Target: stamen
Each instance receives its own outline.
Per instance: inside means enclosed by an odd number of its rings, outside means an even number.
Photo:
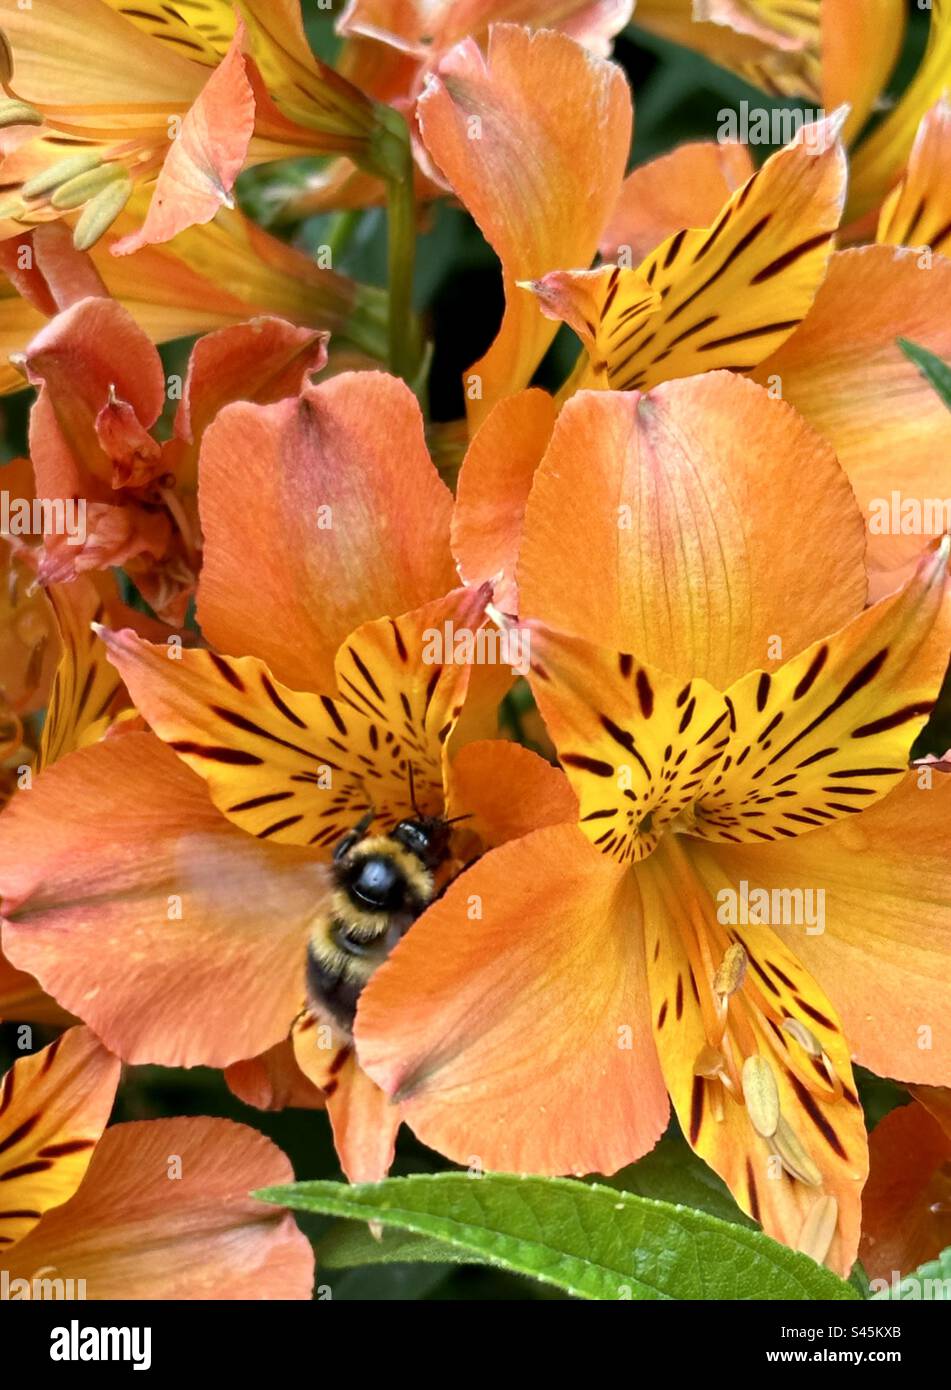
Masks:
[[[50,201],[53,207],[61,211],[71,210],[82,206],[106,187],[123,176],[125,171],[121,165],[111,163],[99,165],[75,176],[60,184],[53,193]]]
[[[0,101],[0,129],[4,129],[24,125],[39,126],[43,124],[43,118],[42,113],[28,103],[14,99]]]
[[[812,1058],[819,1058],[824,1054],[821,1045],[809,1029],[797,1019],[789,1017],[784,1020],[782,1026],[784,1031],[794,1038]]]
[[[743,1094],[751,1124],[758,1134],[770,1140],[776,1133],[781,1121],[779,1094],[774,1074],[766,1059],[758,1052],[747,1057],[743,1064],[742,1075]]]
[[[809,1186],[820,1187],[823,1175],[809,1153],[786,1121],[780,1116],[779,1124],[772,1138],[772,1144],[783,1165],[791,1175]]]
[[[725,999],[734,994],[742,986],[746,973],[748,962],[747,953],[741,944],[735,942],[727,950],[714,978],[713,986],[716,993]]]
[[[829,1251],[836,1230],[838,1219],[838,1203],[835,1197],[826,1194],[817,1198],[811,1207],[803,1223],[797,1244],[798,1251],[810,1256],[818,1263],[823,1263]]]
[[[102,161],[98,153],[86,152],[61,159],[22,185],[23,198],[32,199],[46,195],[77,176],[99,167]]]
[[[121,178],[112,181],[87,203],[74,228],[73,243],[78,251],[88,251],[109,228],[124,209],[133,191],[133,180],[125,173]]]

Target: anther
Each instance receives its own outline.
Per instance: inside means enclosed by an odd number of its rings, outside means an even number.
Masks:
[[[778,1125],[772,1137],[772,1144],[783,1165],[791,1175],[809,1186],[817,1187],[821,1185],[822,1179],[821,1171],[789,1125],[781,1116]]]
[[[825,1194],[815,1200],[805,1218],[798,1238],[797,1247],[799,1251],[810,1256],[818,1263],[823,1263],[829,1251],[836,1230],[838,1219],[838,1204],[835,1197]]]
[[[23,184],[22,193],[24,198],[30,199],[42,197],[79,175],[100,166],[102,158],[98,153],[87,152],[66,157],[56,162]]]
[[[78,251],[88,251],[111,226],[124,209],[133,191],[133,180],[125,173],[122,177],[111,182],[87,203],[74,228],[73,243]]]
[[[748,963],[747,953],[741,944],[733,943],[726,951],[714,978],[713,985],[714,991],[723,998],[727,998],[733,994],[742,986]]]
[[[743,1094],[750,1120],[756,1132],[766,1139],[771,1139],[776,1133],[781,1121],[779,1095],[775,1077],[769,1064],[761,1054],[755,1053],[745,1059],[742,1070],[742,1082]]]
[[[34,107],[27,103],[16,99],[0,100],[0,129],[10,128],[23,125],[38,126],[43,125],[43,117],[41,112]]]

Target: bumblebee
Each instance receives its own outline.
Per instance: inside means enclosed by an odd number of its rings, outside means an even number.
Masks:
[[[389,834],[367,834],[375,814],[371,810],[335,847],[332,860],[333,892],[327,909],[312,927],[307,954],[307,985],[311,1003],[349,1033],[352,1029],[357,1003],[364,985],[413,923],[448,884],[441,872],[450,860],[451,821],[438,817],[417,816],[400,821]]]

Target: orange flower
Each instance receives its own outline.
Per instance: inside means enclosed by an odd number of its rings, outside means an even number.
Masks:
[[[520,611],[530,620],[532,687],[580,804],[578,823],[556,825],[484,855],[409,932],[363,992],[354,1027],[359,1058],[423,1141],[459,1162],[478,1154],[485,1167],[548,1173],[611,1172],[647,1152],[666,1127],[668,1090],[686,1136],[769,1233],[847,1272],[856,1255],[867,1142],[849,1056],[888,1075],[940,1085],[951,1071],[947,1040],[922,1051],[917,1031],[941,1010],[950,940],[945,776],[926,793],[907,770],[909,749],[939,691],[951,646],[946,546],[930,556],[904,590],[864,612],[863,521],[831,451],[786,405],[732,374],[717,372],[637,393],[580,392],[563,408],[528,500],[519,567]],[[478,933],[464,918],[471,899],[484,904]]]
[[[5,186],[16,190],[5,200],[0,217],[8,234],[81,208],[73,234],[77,247],[88,250],[113,223],[138,185],[155,190],[143,224],[112,247],[120,255],[162,241],[234,204],[230,190],[244,165],[305,152],[345,151],[373,167],[386,171],[388,132],[370,100],[311,54],[296,0],[243,0],[236,6],[217,0],[193,15],[187,5],[123,7],[111,0],[49,0],[40,14],[15,9],[4,19],[6,70],[0,76],[9,100],[0,107],[0,123],[12,131],[3,165]]]
[[[0,347],[4,358],[21,353],[49,316],[87,296],[110,295],[123,304],[154,343],[245,321],[254,314],[273,314],[300,325],[334,333],[334,346],[359,350],[378,359],[386,354],[385,323],[381,291],[355,283],[264,232],[237,211],[222,211],[213,223],[191,228],[177,235],[173,246],[144,247],[133,260],[112,258],[103,242],[86,254],[75,251],[65,219],[0,241],[0,269],[8,279],[0,279]],[[0,394],[24,388],[24,377],[11,362],[0,364]],[[116,222],[117,231],[134,227],[136,211],[145,205],[139,194]]]
[[[951,444],[951,415],[896,341],[903,336],[951,358],[951,267],[944,256],[881,245],[835,253],[834,243],[846,194],[846,162],[839,137],[845,110],[801,131],[757,171],[740,145],[688,144],[622,179],[620,162],[612,175],[606,162],[614,146],[608,132],[594,145],[568,107],[549,109],[543,128],[525,108],[524,91],[532,85],[570,90],[556,64],[570,64],[571,40],[497,26],[483,75],[454,81],[451,65],[470,66],[465,48],[457,49],[420,103],[421,127],[429,151],[500,256],[508,301],[499,334],[486,355],[465,376],[470,427],[481,425],[496,402],[527,387],[556,328],[531,314],[530,294],[543,314],[568,322],[584,347],[559,401],[581,387],[640,389],[721,366],[748,373],[795,406],[834,446],[867,515],[873,598],[906,581],[931,536],[872,523],[895,489],[912,502],[945,497],[944,462]],[[926,230],[943,246],[951,215],[938,173],[948,140],[942,106],[927,117],[904,182],[883,211],[883,237],[915,239]],[[625,116],[613,138],[623,157],[629,135]],[[480,121],[481,140],[467,139],[468,121]],[[605,261],[591,271],[595,243]]]
[[[17,1061],[0,1083],[0,1143],[4,1202],[0,1217],[0,1262],[5,1298],[171,1299],[309,1299],[313,1280],[313,1253],[289,1215],[252,1200],[248,1194],[261,1186],[294,1180],[289,1163],[270,1141],[251,1129],[224,1120],[199,1118],[126,1123],[106,1130],[121,1066],[86,1028],[74,1028],[39,1053]]]
[[[297,1060],[324,1091],[346,1172],[377,1177],[387,1170],[400,1114],[355,1068],[346,1031],[331,1026],[309,1036],[302,1015],[306,941],[329,896],[328,860],[333,845],[372,805],[382,828],[413,812],[408,765],[413,763],[416,803],[425,812],[469,815],[465,833],[492,845],[571,814],[573,803],[565,777],[517,745],[494,741],[497,702],[512,678],[507,668],[426,656],[427,633],[478,628],[487,591],[456,588],[450,541],[452,499],[427,456],[418,405],[403,383],[379,374],[344,375],[272,405],[231,404],[206,432],[201,455],[200,511],[206,551],[198,591],[198,617],[212,651],[175,650],[141,641],[130,632],[104,633],[111,655],[156,734],[130,734],[81,751],[40,776],[30,796],[16,799],[4,816],[0,861],[4,950],[17,968],[30,970],[60,1002],[73,1007],[124,1059],[174,1065],[240,1066],[233,1078],[239,1093],[269,1103],[300,1090],[285,1043],[295,1017]],[[97,826],[112,826],[107,844]]]
[[[197,457],[204,431],[224,404],[241,397],[268,401],[295,394],[302,380],[326,363],[326,335],[268,317],[229,327],[202,338],[194,348],[185,381],[180,384],[172,438],[160,443],[151,433],[166,403],[166,383],[159,355],[125,309],[107,297],[82,298],[43,328],[23,354],[24,373],[40,390],[31,414],[30,445],[40,497],[79,500],[84,509],[83,534],[47,536],[38,569],[41,581],[74,579],[78,573],[123,565],[157,614],[180,626],[193,591],[202,546],[197,517]]]

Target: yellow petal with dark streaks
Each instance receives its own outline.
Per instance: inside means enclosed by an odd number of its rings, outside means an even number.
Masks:
[[[73,1028],[42,1051],[18,1060],[0,1081],[0,1263],[5,1249],[30,1232],[46,1211],[67,1201],[80,1185],[112,1107],[121,1064],[86,1028]]]
[[[948,538],[923,561],[904,589],[874,605],[833,636],[812,645],[773,674],[754,672],[732,685],[726,695],[733,734],[688,819],[688,832],[708,839],[738,842],[792,838],[867,808],[890,792],[906,775],[912,745],[935,704],[951,656],[951,595],[948,588]]]
[[[694,802],[730,737],[728,706],[723,696],[704,680],[675,678],[632,657],[528,623],[523,630],[530,639],[533,691],[580,805],[579,825],[587,837],[603,852],[623,863],[642,859],[654,850],[662,833]]]
[[[879,243],[917,247],[929,246],[932,251],[947,255],[951,250],[951,187],[947,172],[951,164],[951,103],[945,96],[924,117],[920,125],[903,179],[882,206],[876,238]]]
[[[668,836],[655,855],[635,869],[643,903],[647,960],[654,1034],[663,1073],[685,1137],[695,1150],[726,1181],[739,1205],[773,1237],[796,1248],[812,1233],[810,1253],[846,1276],[855,1260],[860,1229],[860,1198],[868,1164],[865,1126],[852,1075],[849,1047],[834,1009],[814,979],[768,925],[752,923],[722,924],[718,895],[736,890],[707,847]],[[726,1000],[715,993],[716,970],[729,953],[741,949],[747,963],[741,982]],[[744,1075],[768,1077],[771,1112],[766,1126],[744,1089]]]
[[[711,228],[680,230],[650,255],[636,271],[593,278],[577,272],[554,272],[535,287],[549,314],[569,295],[580,313],[579,295],[585,294],[584,313],[594,331],[586,344],[591,362],[574,377],[573,385],[647,390],[660,382],[716,368],[748,370],[781,345],[805,316],[824,277],[845,194],[845,158],[836,135],[842,119],[837,115],[801,130],[796,140],[773,156],[732,195]],[[645,283],[661,302],[654,310],[645,301]]]
[[[851,157],[847,222],[860,218],[884,198],[900,174],[913,146],[920,121],[947,89],[951,67],[951,0],[930,0],[931,18],[927,49],[915,76],[893,108]]]
[[[106,650],[91,629],[91,623],[102,621],[106,609],[90,578],[83,576],[71,583],[51,585],[47,591],[55,617],[61,643],[61,654],[54,678],[46,719],[43,728],[39,765],[42,769],[66,754],[99,738],[108,726],[113,708],[123,693],[123,683],[109,662]]]
[[[131,632],[99,630],[140,711],[158,734],[207,782],[213,802],[235,825],[260,838],[328,850],[370,808],[383,828],[412,812],[409,765],[413,768],[416,805],[425,813],[443,810],[446,744],[466,696],[470,667],[460,662],[428,660],[432,634],[450,624],[455,632],[480,626],[486,598],[484,590],[463,589],[396,619],[384,618],[359,627],[339,648],[335,665],[339,693],[318,695],[293,691],[272,677],[264,663],[254,657],[224,658],[206,650],[172,650],[142,641]]]
[[[199,0],[198,4],[190,5],[188,0],[176,0],[176,4],[164,3],[159,0],[105,0],[106,4],[135,26],[181,56],[209,66],[216,66],[227,50],[234,33],[234,9],[226,0]]]

